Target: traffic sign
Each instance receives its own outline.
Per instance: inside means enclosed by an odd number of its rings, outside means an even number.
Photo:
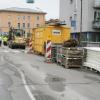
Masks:
[[[75,20],[71,20],[71,25],[72,27],[76,27],[76,21]]]

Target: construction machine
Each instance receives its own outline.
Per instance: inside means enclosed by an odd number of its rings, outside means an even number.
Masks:
[[[21,29],[15,29],[11,27],[9,30],[8,39],[8,46],[13,49],[18,49],[16,48],[21,49],[25,49],[26,45],[25,36],[25,31]]]

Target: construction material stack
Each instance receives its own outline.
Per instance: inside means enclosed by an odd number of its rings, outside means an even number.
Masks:
[[[78,43],[76,40],[74,40],[70,39],[70,40],[64,42],[62,47],[59,48],[58,51],[57,63],[65,67],[65,68],[76,67],[81,67],[83,64],[84,51],[83,48],[81,48],[77,47]]]
[[[52,62],[56,62],[57,50],[57,46],[53,45],[51,51],[51,53],[52,57],[51,55],[52,58]]]
[[[60,46],[57,46],[57,58],[56,56],[57,60],[57,63],[60,64],[62,63],[62,57],[63,59],[62,50],[62,45],[58,45]]]
[[[68,48],[67,46],[67,48],[65,47],[62,48],[62,53],[63,59],[62,60],[62,64],[65,68],[76,67],[81,67],[83,63],[83,49],[81,48],[76,47],[72,47]]]
[[[59,44],[54,44],[53,43],[51,52],[52,54],[52,62],[60,62],[61,61],[61,57],[59,56],[63,53],[61,53],[62,49],[62,45],[61,44],[57,45]]]
[[[65,26],[64,23],[62,26],[62,23],[58,22],[54,23],[50,23],[49,25],[42,27],[35,28],[33,29],[32,38],[33,44],[32,42],[33,46],[33,49],[36,54],[41,54],[46,55],[45,57],[47,62],[51,63],[52,62],[56,62],[66,67],[66,68],[73,67],[81,67],[83,63],[83,49],[79,48],[77,46],[78,44],[76,40],[74,40],[70,39],[71,28],[70,30],[70,28]],[[50,41],[50,45],[49,43],[48,41]]]
[[[87,68],[93,69],[100,72],[100,48],[98,47],[87,47],[85,48],[86,52],[86,61],[84,62],[84,66],[89,67]]]

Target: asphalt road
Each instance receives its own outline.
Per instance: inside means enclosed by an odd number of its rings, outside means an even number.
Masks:
[[[48,64],[44,62],[44,58],[43,57],[31,54],[27,54],[25,50],[14,50],[10,49],[7,47],[0,47],[0,100],[100,100],[100,75],[96,73],[89,71],[85,69],[65,69],[55,64]]]

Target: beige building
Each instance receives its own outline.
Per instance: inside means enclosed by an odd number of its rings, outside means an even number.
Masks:
[[[42,11],[39,11],[27,8],[21,8],[11,7],[13,8],[1,9],[0,12],[0,33],[6,33],[8,32],[10,27],[13,27],[17,29],[21,29],[25,30],[26,35],[28,34],[26,33],[30,33],[32,32],[32,28],[33,28],[44,25],[45,23],[45,17],[46,13]]]

